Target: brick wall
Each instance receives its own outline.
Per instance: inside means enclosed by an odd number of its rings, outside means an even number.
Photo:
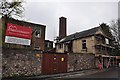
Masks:
[[[37,24],[29,22],[21,21],[10,18],[4,18],[3,16],[2,20],[3,18],[2,23],[3,26],[1,27],[3,28],[2,32],[3,40],[2,39],[3,43],[3,47],[8,48],[20,48],[35,49],[36,47],[40,50],[44,50],[45,42],[45,30],[46,26],[45,25]],[[23,45],[13,44],[4,43],[5,40],[7,23],[9,23],[21,26],[28,27],[32,29],[32,33],[31,36],[32,34],[31,45],[27,46]],[[37,29],[39,31],[40,30],[41,31],[40,36],[41,37],[36,37],[36,33]]]
[[[85,54],[81,53],[69,53],[68,56],[68,72],[73,71],[83,70],[87,69],[91,69],[95,68],[95,58],[94,54],[84,53]]]
[[[22,76],[26,76],[37,75],[41,74],[41,59],[42,57],[40,53],[41,52],[36,51],[26,50],[21,49],[23,50],[17,49],[3,49],[2,52],[3,53],[2,56],[2,75],[3,77]],[[40,56],[36,56],[36,54],[39,54]]]

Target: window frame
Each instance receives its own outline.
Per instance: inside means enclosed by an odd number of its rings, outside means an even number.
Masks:
[[[41,38],[41,29],[37,30],[35,32],[35,37],[37,38]],[[39,31],[39,32],[36,36],[37,31]],[[39,35],[38,36],[38,34],[39,34]]]
[[[84,38],[84,40],[82,40],[82,49],[84,49],[82,50],[87,49],[87,42]]]

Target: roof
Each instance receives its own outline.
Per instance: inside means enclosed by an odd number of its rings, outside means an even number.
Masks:
[[[44,41],[47,42],[52,42],[53,44],[53,41],[47,40]]]
[[[26,21],[16,19],[7,17],[7,18],[7,22],[9,22],[20,25],[36,25],[36,27],[42,26],[43,27],[47,27],[45,25],[34,23]],[[3,15],[2,19],[5,19],[6,17],[4,16]]]
[[[75,33],[67,36],[60,40],[60,42],[64,42],[69,41],[76,39],[85,37],[94,35],[98,30],[100,27],[97,27],[90,29],[80,32]]]

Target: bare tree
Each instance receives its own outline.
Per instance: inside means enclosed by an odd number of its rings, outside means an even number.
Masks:
[[[113,35],[115,39],[116,45],[119,45],[120,47],[120,20],[116,20],[116,22],[114,19],[112,22],[111,20],[111,24],[110,28]]]
[[[18,0],[20,1],[17,0],[12,0],[8,2],[7,0],[0,0],[0,15],[10,17],[22,17],[23,15],[22,16],[24,9],[22,5],[22,3],[23,1]]]
[[[20,19],[24,19],[22,18],[23,16],[24,9],[22,4],[23,2],[23,0],[18,0],[20,1],[16,0],[9,0],[11,1],[5,0],[0,0],[0,16],[4,17],[4,22],[1,24],[2,28],[0,29],[0,33],[2,33],[2,35],[0,35],[0,38],[4,40],[1,41],[4,41],[6,29],[8,19],[6,18],[13,18]],[[5,45],[4,44],[3,42],[0,42],[0,47]]]
[[[111,22],[110,29],[112,34],[114,38],[114,42],[115,50],[115,54],[120,55],[120,19],[116,20],[112,20]]]

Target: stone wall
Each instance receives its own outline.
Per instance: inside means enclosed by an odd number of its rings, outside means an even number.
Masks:
[[[42,64],[42,56],[43,56],[41,52],[40,51],[36,51],[21,49],[9,49],[5,48],[7,49],[2,49],[2,76],[4,77],[8,77],[23,76],[35,76],[40,75],[42,74],[41,70]],[[68,53],[68,68],[67,70],[68,72],[73,71],[83,70],[87,69],[91,69],[95,68],[95,56],[92,54],[87,54],[89,53],[84,54],[80,53]]]
[[[94,54],[86,53],[68,53],[68,72],[73,71],[83,70],[87,69],[91,69],[95,68],[95,58]]]
[[[1,80],[2,76],[2,48],[0,46],[0,80]]]
[[[36,51],[26,50],[21,49],[23,50],[17,49],[3,49],[2,52],[2,75],[3,77],[7,77],[22,76],[30,76],[35,75],[33,76],[41,74],[41,61],[42,63],[41,59],[43,57],[39,55],[41,55],[40,52]],[[36,54],[40,54],[38,55],[36,57]]]

